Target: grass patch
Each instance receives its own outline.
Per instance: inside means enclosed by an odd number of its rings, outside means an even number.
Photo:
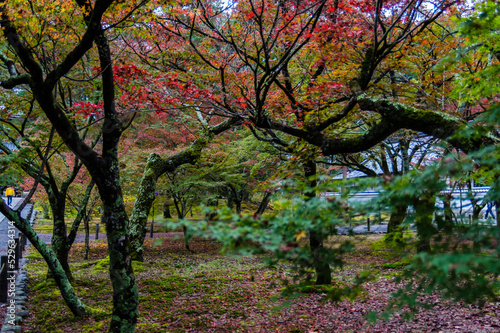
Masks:
[[[396,269],[403,268],[409,265],[409,262],[394,262],[390,263],[385,263],[381,265],[380,264],[380,268],[387,269]]]

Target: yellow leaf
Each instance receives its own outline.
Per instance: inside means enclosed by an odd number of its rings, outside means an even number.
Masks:
[[[295,237],[297,242],[304,238],[308,237],[307,236],[305,231],[299,231],[296,235],[295,233]]]

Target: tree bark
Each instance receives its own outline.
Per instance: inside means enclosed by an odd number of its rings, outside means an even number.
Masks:
[[[51,246],[53,251],[58,259],[61,266],[65,272],[68,278],[68,280],[72,282],[73,280],[72,274],[68,262],[68,256],[70,248],[72,244],[68,244],[67,237],[67,232],[65,218],[65,203],[60,200],[56,200],[56,202],[51,202],[52,209],[53,213],[53,233],[51,241]],[[51,278],[51,272],[49,269],[48,278]]]
[[[387,232],[385,239],[387,241],[392,241],[398,233],[402,232],[401,224],[403,223],[406,217],[407,205],[397,205],[392,208],[392,210],[388,225]]]
[[[260,203],[258,208],[256,212],[255,211],[255,215],[262,215],[267,207],[271,199],[272,193],[268,192],[265,192],[262,200]]]
[[[29,223],[30,222],[21,218],[19,213],[10,210],[2,200],[0,207],[0,212],[5,216],[21,231],[35,248],[42,256],[46,262],[52,274],[54,280],[61,293],[63,299],[70,310],[75,316],[85,316],[90,314],[92,312],[83,303],[76,294],[70,282],[67,277],[65,272],[55,254],[38,236]]]
[[[89,223],[90,221],[90,212],[87,214],[85,214],[84,219],[85,238],[84,253],[84,260],[88,260],[89,259],[90,245],[89,247],[90,229]]]
[[[429,196],[424,194],[421,198],[417,199],[414,203],[414,207],[416,212],[416,221],[415,219],[417,230],[417,252],[431,252],[431,240],[436,230],[433,224],[433,215],[435,206],[436,196]]]
[[[163,217],[166,219],[171,219],[172,217],[170,211],[170,206],[168,201],[166,201],[163,206]]]
[[[453,230],[454,222],[454,215],[453,211],[451,207],[452,194],[450,193],[446,193],[448,194],[443,195],[442,199],[444,208],[443,209],[443,221],[442,226],[438,224],[438,228],[445,231],[446,232],[450,232]]]
[[[312,254],[313,260],[313,264],[316,271],[316,280],[315,284],[320,285],[331,284],[331,270],[328,262],[326,262],[322,252],[323,252],[323,235],[319,232],[313,230],[309,230],[309,235],[310,247]],[[309,183],[309,187],[312,188],[316,187],[317,183],[316,178],[316,163],[311,160],[307,160],[304,164],[304,172],[305,176]],[[310,191],[305,193],[306,197],[310,199],[315,196],[314,192]]]
[[[184,210],[182,206],[182,203],[178,201],[174,195],[173,200],[174,198],[174,203],[177,213],[177,215],[179,219],[183,219],[185,217]],[[183,226],[183,239],[185,247],[187,251],[191,252],[189,244],[189,237],[188,230],[187,226]]]
[[[396,205],[391,213],[391,214],[388,226],[387,234],[392,233],[398,230],[404,220],[406,216],[407,206],[405,205]]]
[[[53,235],[51,241],[52,248],[61,265],[67,274],[69,281],[73,281],[72,274],[68,262],[68,256],[77,234],[80,225],[85,215],[85,211],[89,201],[91,192],[95,184],[92,180],[88,186],[78,208],[78,213],[74,220],[69,233],[67,231],[65,216],[66,208],[67,190],[73,179],[70,177],[64,182],[60,190],[54,188],[55,184],[55,180],[50,186],[44,185],[46,188],[53,212]],[[48,278],[52,277],[51,270],[48,273]]]
[[[138,292],[132,267],[132,261],[129,250],[130,248],[127,226],[128,219],[125,211],[125,207],[119,184],[118,174],[116,172],[114,181],[116,194],[107,197],[101,191],[101,197],[103,201],[103,213],[101,219],[106,225],[108,248],[110,263],[109,271],[113,288],[113,310],[110,328],[110,332],[134,332],[138,314]],[[107,177],[108,181],[112,177]]]

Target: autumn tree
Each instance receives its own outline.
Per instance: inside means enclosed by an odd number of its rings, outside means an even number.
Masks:
[[[102,221],[106,224],[110,264],[110,274],[113,287],[113,313],[109,331],[118,332],[134,331],[137,318],[138,295],[131,263],[127,230],[128,218],[125,212],[120,182],[118,155],[118,142],[126,124],[117,112],[116,106],[112,56],[105,30],[120,20],[131,11],[129,5],[118,4],[112,8],[116,16],[104,16],[113,1],[97,0],[94,4],[88,1],[66,2],[54,2],[45,5],[37,4],[27,10],[18,10],[21,2],[10,2],[1,8],[1,23],[4,40],[8,47],[7,53],[3,55],[2,60],[8,70],[7,77],[0,84],[5,89],[13,89],[21,85],[27,87],[65,144],[84,164],[95,182],[103,203]],[[99,87],[102,94],[102,116],[100,120],[102,132],[102,144],[97,151],[82,137],[68,116],[67,104],[60,101],[54,94],[59,84],[84,57],[94,44],[97,50],[101,82]],[[34,232],[18,218],[14,218],[17,227],[34,243]],[[57,51],[58,57],[49,61],[44,55],[47,46]],[[89,312],[82,304],[76,304],[72,309],[75,314],[81,315]],[[61,10],[74,15],[63,15],[51,16],[50,7]],[[46,26],[51,28],[38,34],[32,33],[31,29],[41,29]],[[15,214],[6,210],[3,214],[10,217]],[[46,257],[47,263],[54,258]],[[60,284],[60,290],[67,287]],[[75,22],[74,17],[82,18]]]
[[[85,181],[85,175],[82,169],[83,164],[70,153],[62,151],[58,148],[53,146],[58,144],[52,140],[54,134],[53,130],[49,135],[48,146],[43,146],[44,135],[38,139],[31,132],[36,131],[39,136],[43,131],[44,123],[38,119],[39,125],[32,129],[25,121],[19,126],[12,122],[6,120],[5,124],[9,124],[10,129],[14,130],[15,135],[8,135],[9,140],[17,149],[16,153],[0,142],[0,147],[6,154],[12,158],[11,168],[18,168],[24,171],[33,181],[37,181],[44,189],[52,211],[53,231],[51,247],[70,281],[72,281],[72,275],[68,263],[68,257],[69,251],[75,239],[87,205],[93,185],[89,185],[83,192],[78,194],[79,198],[70,196],[74,193],[75,182],[86,185],[91,181]],[[67,212],[66,206],[69,202],[75,210],[76,215],[69,231],[67,229],[65,216]],[[8,133],[4,126],[3,132]],[[24,121],[30,118],[28,114]],[[33,149],[33,153],[27,152]],[[22,139],[19,143],[18,138]],[[42,169],[43,173],[39,174]]]
[[[454,2],[442,1],[428,7],[424,1],[407,1],[403,2],[381,1],[373,2],[357,1],[246,2],[230,3],[231,11],[224,10],[207,2],[201,1],[193,5],[198,9],[195,13],[189,11],[190,7],[173,7],[167,11],[159,11],[148,28],[168,42],[185,46],[181,49],[193,56],[192,65],[201,68],[194,72],[182,71],[184,67],[165,63],[194,82],[210,82],[212,95],[203,104],[206,109],[212,108],[222,115],[244,119],[266,140],[277,145],[293,147],[293,143],[302,141],[317,147],[323,155],[360,152],[370,148],[401,128],[406,128],[426,133],[437,138],[447,139],[464,123],[461,119],[425,109],[418,109],[418,104],[408,100],[409,104],[395,103],[393,94],[385,95],[384,90],[394,73],[393,64],[405,57],[404,49],[449,8]],[[304,173],[309,177],[313,176],[314,155],[303,159]],[[481,146],[483,142],[450,140],[456,145],[464,149]],[[162,59],[170,56],[169,50],[159,42],[157,50],[150,51]],[[318,281],[328,281],[329,271],[318,275]],[[353,130],[364,125],[364,130],[357,133]],[[313,243],[321,249],[321,239]]]

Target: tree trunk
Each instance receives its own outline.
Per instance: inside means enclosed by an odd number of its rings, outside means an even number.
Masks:
[[[229,191],[228,206],[231,210],[234,204],[237,214],[240,214],[241,212],[242,203],[245,197],[245,193],[244,190],[239,190],[233,186],[229,185],[228,184]]]
[[[177,213],[179,219],[183,219],[185,217],[184,214],[184,210],[182,206],[182,203],[174,197],[174,203]],[[185,249],[191,252],[189,245],[189,239],[188,228],[185,226],[183,226],[183,232]]]
[[[267,207],[270,201],[271,201],[272,193],[268,192],[265,192],[262,200],[256,212],[255,211],[255,215],[262,215]]]
[[[211,198],[207,203],[207,205],[213,209],[217,209],[218,205],[218,201],[219,200]],[[217,217],[217,213],[212,211],[205,216],[206,219],[214,221]]]
[[[155,154],[151,154],[148,158],[136,199],[132,212],[130,220],[130,231],[131,253],[132,259],[136,261],[144,261],[143,245],[147,232],[147,220],[149,212],[155,199],[155,195],[156,185],[160,172],[161,157]]]
[[[228,208],[232,211],[232,210],[234,206],[235,201],[234,200],[234,196],[230,188],[228,191],[228,195],[227,204]]]
[[[64,219],[64,210],[62,213],[54,211],[53,214],[53,233],[51,241],[51,245],[52,249],[59,261],[61,266],[65,272],[68,278],[68,280],[72,282],[73,280],[72,274],[68,262],[68,256],[71,245],[71,243],[69,247],[67,243],[66,225]],[[49,269],[48,278],[52,277]],[[62,221],[61,218],[61,214],[62,216]]]
[[[172,217],[170,211],[170,206],[168,202],[169,201],[165,201],[164,205],[163,206],[163,217],[166,219],[171,219]]]
[[[132,267],[132,260],[130,254],[130,246],[127,227],[128,221],[119,183],[118,175],[116,173],[114,182],[115,186],[113,190],[107,189],[113,195],[107,196],[100,190],[103,206],[103,212],[101,219],[106,225],[108,248],[110,263],[109,271],[113,288],[113,311],[110,326],[110,332],[134,332],[138,314],[138,290],[136,285]],[[106,182],[111,183],[110,177],[106,177]]]
[[[435,206],[436,196],[427,196],[424,194],[423,196],[415,201],[414,205],[416,213],[417,239],[417,252],[431,252],[431,246],[430,241],[436,230],[433,224],[433,215]]]
[[[327,284],[331,284],[331,270],[328,262],[326,262],[322,255],[323,249],[323,235],[320,233],[313,230],[309,230],[309,234],[310,246],[313,258],[313,264],[316,271],[316,280],[315,284],[320,285]],[[304,164],[304,173],[307,180],[308,178],[309,186],[312,188],[316,187],[317,183],[314,177],[316,177],[316,163],[308,159]],[[315,195],[313,191],[305,193],[305,194],[309,199],[313,198]]]
[[[241,213],[241,209],[242,205],[241,206],[242,200],[241,202],[238,198],[235,202],[236,208],[236,213],[239,214]]]
[[[445,230],[447,230],[451,231],[454,225],[454,223],[453,219],[454,215],[453,211],[451,207],[452,194],[450,193],[445,195],[445,197],[443,201],[444,207],[444,214]]]
[[[91,313],[90,309],[87,308],[75,293],[73,288],[55,254],[37,235],[32,228],[28,221],[21,219],[19,215],[7,208],[4,202],[2,201],[0,210],[28,239],[38,252],[42,255],[48,266],[54,280],[66,304],[75,316],[85,316]]]
[[[387,232],[386,237],[385,235],[385,240],[389,242],[395,239],[397,239],[396,235],[402,232],[401,224],[403,223],[406,217],[407,205],[397,205],[393,207],[388,225]]]
[[[316,278],[315,285],[322,285],[331,284],[332,281],[331,276],[331,270],[328,262],[325,262],[323,258],[321,253],[323,249],[323,236],[319,233],[310,230],[309,241],[310,239],[310,246],[313,256],[313,262],[315,267],[316,273]]]
[[[97,47],[101,68],[103,107],[105,116],[102,126],[102,152],[96,165],[92,164],[88,158],[85,165],[97,185],[102,202],[103,212],[100,220],[105,223],[107,236],[108,250],[110,261],[109,273],[113,288],[113,309],[109,332],[134,332],[137,321],[138,311],[138,291],[132,267],[132,259],[130,254],[129,223],[125,208],[120,178],[120,168],[118,154],[118,146],[124,127],[116,112],[113,71],[110,48],[102,26],[94,41]],[[154,196],[154,192],[150,194]]]
[[[71,247],[74,242],[79,226],[85,215],[86,210],[90,197],[91,192],[95,184],[93,181],[88,185],[85,193],[80,203],[77,215],[74,220],[70,231],[68,235],[65,218],[66,206],[67,190],[72,181],[71,179],[67,179],[63,184],[59,191],[53,191],[51,187],[44,185],[48,194],[53,213],[53,235],[51,241],[52,250],[53,250],[61,265],[65,271],[69,281],[73,281],[73,277],[68,262],[68,257]],[[48,274],[48,278],[51,278],[51,273],[49,270]]]
[[[85,214],[84,219],[85,236],[84,255],[84,260],[88,260],[89,258],[89,254],[90,248],[89,244],[90,232],[90,225],[89,225],[91,213],[90,212],[87,214]]]
[[[186,226],[183,226],[184,246],[185,244],[186,251],[187,249],[190,253],[191,251],[189,245],[189,239],[188,230]]]
[[[72,274],[68,262],[68,256],[71,245],[70,243],[68,248],[67,235],[67,231],[65,219],[65,203],[66,195],[59,193],[59,195],[55,194],[50,188],[46,188],[46,189],[53,214],[53,233],[51,241],[51,247],[61,266],[65,272],[68,279],[71,283],[73,280]],[[48,279],[52,278],[51,270],[49,270],[47,276]]]

